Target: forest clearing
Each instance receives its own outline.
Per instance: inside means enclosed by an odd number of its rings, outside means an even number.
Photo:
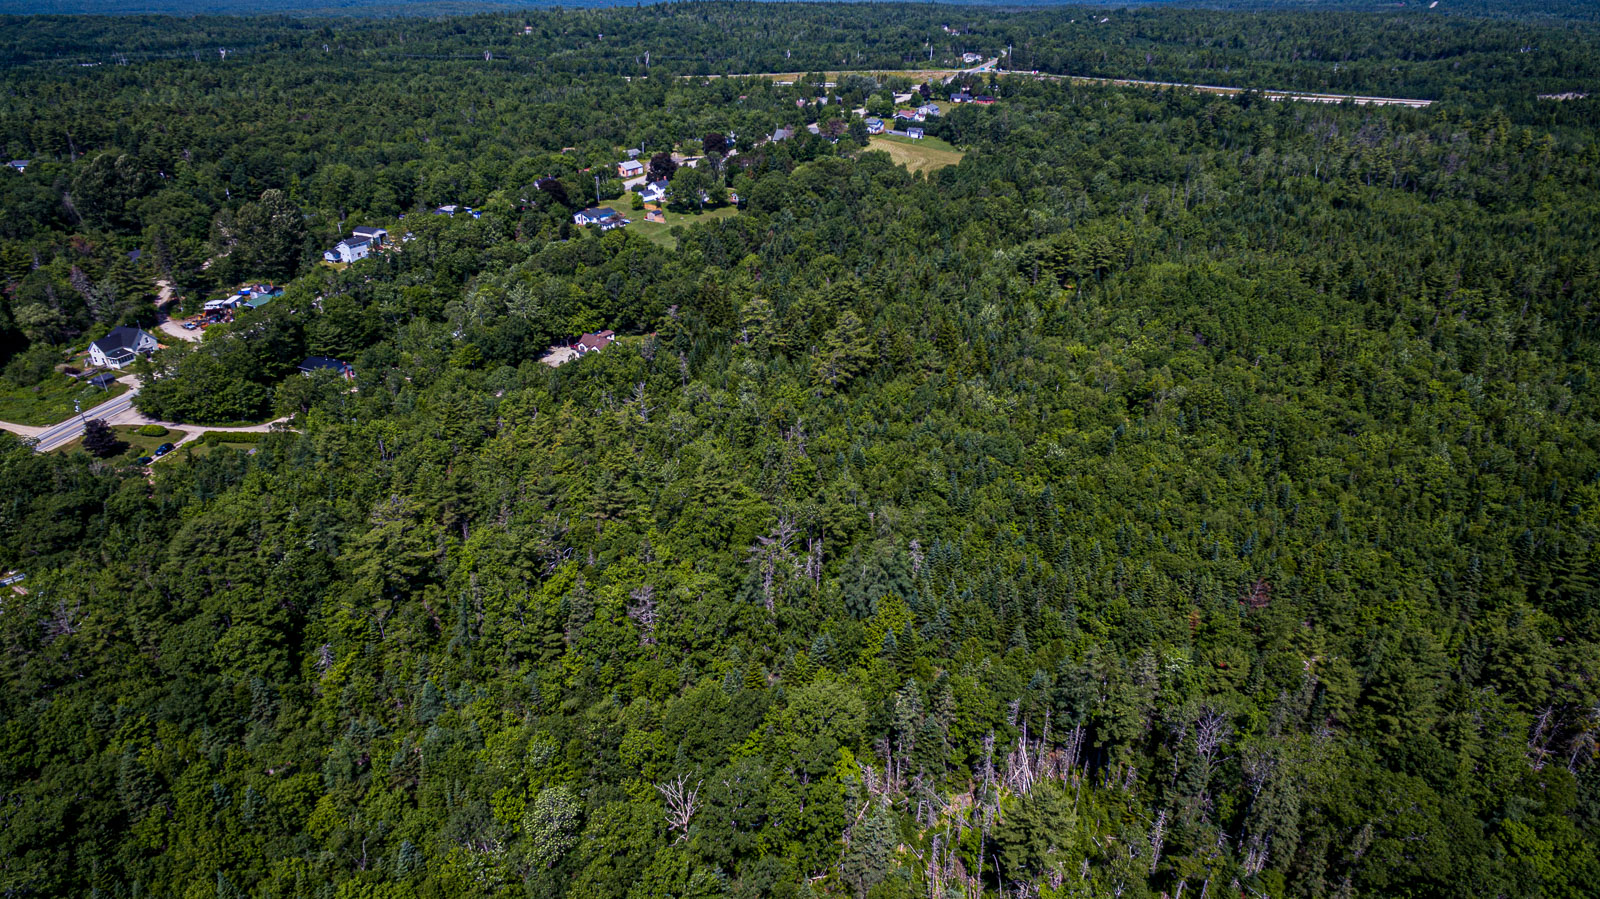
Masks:
[[[958,163],[966,154],[942,139],[930,137],[915,139],[886,134],[872,136],[867,149],[886,152],[894,162],[904,166],[913,173],[930,172]]]

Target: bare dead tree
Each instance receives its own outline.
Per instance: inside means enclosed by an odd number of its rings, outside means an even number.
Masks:
[[[77,633],[78,621],[82,606],[81,599],[70,604],[63,598],[56,602],[51,614],[42,624],[46,638],[50,640]]]
[[[983,740],[984,754],[979,774],[982,783],[980,800],[974,812],[981,815],[983,833],[987,833],[989,828],[997,814],[999,806],[999,793],[995,786],[997,772],[994,763],[994,755],[995,737],[991,730]]]
[[[1069,734],[1064,750],[1066,754],[1064,775],[1076,767],[1081,757],[1082,745],[1085,738],[1085,731],[1082,725],[1078,723]]]
[[[1196,724],[1196,752],[1209,762],[1214,761],[1217,754],[1224,745],[1231,734],[1231,726],[1225,716],[1209,707],[1202,710],[1202,714]]]
[[[698,795],[700,784],[697,780],[693,788],[687,787],[687,777],[681,774],[676,780],[656,785],[656,789],[664,797],[666,822],[670,830],[678,833],[674,843],[687,840],[689,826],[701,804]]]
[[[1264,579],[1258,579],[1248,587],[1240,598],[1240,602],[1252,611],[1263,609],[1270,604],[1271,594],[1271,585]]]
[[[1566,760],[1566,769],[1574,774],[1578,773],[1578,758],[1594,758],[1596,749],[1594,729],[1583,729],[1573,737]]]
[[[1264,838],[1259,835],[1253,835],[1247,844],[1245,858],[1242,864],[1243,871],[1248,875],[1252,876],[1259,873],[1266,865],[1268,861],[1270,838]]]
[[[637,406],[640,417],[644,422],[649,422],[649,413],[657,407],[646,404],[646,398],[645,383],[642,381],[636,384],[633,400]]]
[[[807,554],[804,565],[804,576],[816,586],[820,586],[822,572],[823,552],[823,541],[822,537],[808,538],[807,547]]]
[[[789,516],[780,516],[778,523],[769,535],[759,536],[748,550],[751,563],[756,565],[761,575],[764,604],[769,613],[775,610],[776,576],[781,563],[792,561],[791,544],[796,533]]]
[[[1155,873],[1163,848],[1167,815],[1164,809],[1158,815],[1151,830],[1150,841],[1152,853],[1149,869],[1151,875]]]
[[[1026,724],[1024,722],[1015,747],[1006,759],[1006,773],[1003,781],[1008,789],[1025,796],[1030,793],[1036,781],[1037,772],[1033,761],[1030,760],[1030,751]]]
[[[920,541],[914,538],[910,541],[909,548],[909,554],[912,561],[913,576],[920,574],[924,560],[924,555]]]
[[[1547,705],[1538,714],[1527,746],[1531,769],[1537,772],[1542,770],[1550,754],[1549,745],[1559,728],[1559,721],[1554,707]]]
[[[657,621],[656,615],[655,588],[650,584],[644,584],[631,591],[629,595],[632,601],[627,610],[628,617],[634,621],[639,630],[640,646],[656,645],[654,634]]]
[[[317,650],[317,666],[321,672],[326,673],[332,666],[334,662],[334,655],[330,643],[324,643],[319,646]]]
[[[1278,760],[1275,754],[1266,748],[1254,747],[1244,752],[1241,767],[1245,777],[1245,781],[1252,794],[1252,800],[1257,799],[1278,768]]]

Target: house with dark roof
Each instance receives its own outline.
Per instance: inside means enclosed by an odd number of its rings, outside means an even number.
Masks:
[[[773,143],[786,140],[793,136],[794,130],[790,128],[785,128],[781,127],[774,131],[770,139]]]
[[[373,247],[378,247],[383,245],[387,237],[386,229],[375,227],[363,227],[353,229],[352,234],[355,240],[368,240]]]
[[[925,129],[917,126],[913,126],[906,129],[906,134],[908,138],[920,140],[925,137]]]
[[[881,119],[875,118],[868,118],[865,122],[868,133],[873,135],[883,133],[885,129],[885,124]]]
[[[653,182],[650,182],[640,189],[639,193],[643,202],[648,203],[662,202],[668,194],[669,182],[665,178]]]
[[[371,253],[372,245],[370,241],[363,239],[346,239],[341,241],[330,250],[324,253],[324,259],[329,262],[336,263],[350,263],[367,257]]]
[[[973,96],[965,91],[959,91],[951,95],[950,99],[952,103],[959,104],[973,102]]]
[[[991,105],[996,102],[996,98],[989,95],[974,95],[971,101],[977,105]]]
[[[597,225],[605,232],[629,224],[629,220],[610,207],[599,207],[582,210],[574,215],[574,222],[580,226]]]
[[[113,329],[109,334],[89,344],[88,355],[90,363],[98,367],[120,369],[132,363],[139,355],[152,353],[159,347],[156,338],[139,328],[124,326]]]

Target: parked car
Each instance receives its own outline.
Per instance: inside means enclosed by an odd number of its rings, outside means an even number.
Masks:
[[[170,452],[174,449],[174,445],[171,443],[165,443],[155,448],[153,455],[156,457],[160,457]]]
[[[153,462],[153,458],[149,456],[144,456],[135,460],[135,464],[143,466],[149,465]]]
[[[196,322],[192,321],[187,321],[182,324],[182,328],[186,330],[196,330],[199,326]]]

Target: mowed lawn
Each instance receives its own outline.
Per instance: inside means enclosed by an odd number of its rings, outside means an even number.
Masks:
[[[941,139],[929,137],[918,140],[890,135],[875,135],[870,138],[868,149],[886,152],[896,163],[905,165],[910,172],[929,172],[958,163],[966,154]]]
[[[669,210],[665,212],[665,222],[660,223],[644,221],[644,211],[631,211],[625,214],[632,222],[626,229],[666,249],[675,249],[676,241],[670,233],[673,226],[685,226],[729,217],[737,214],[737,208],[730,205],[707,210],[703,213],[678,213]]]
[[[138,425],[116,425],[111,428],[118,439],[128,444],[128,448],[119,458],[126,461],[149,455],[160,445],[166,443],[175,443],[185,435],[185,431],[170,429],[164,435],[150,436],[138,434]],[[82,436],[58,448],[52,452],[65,454],[82,450]]]

